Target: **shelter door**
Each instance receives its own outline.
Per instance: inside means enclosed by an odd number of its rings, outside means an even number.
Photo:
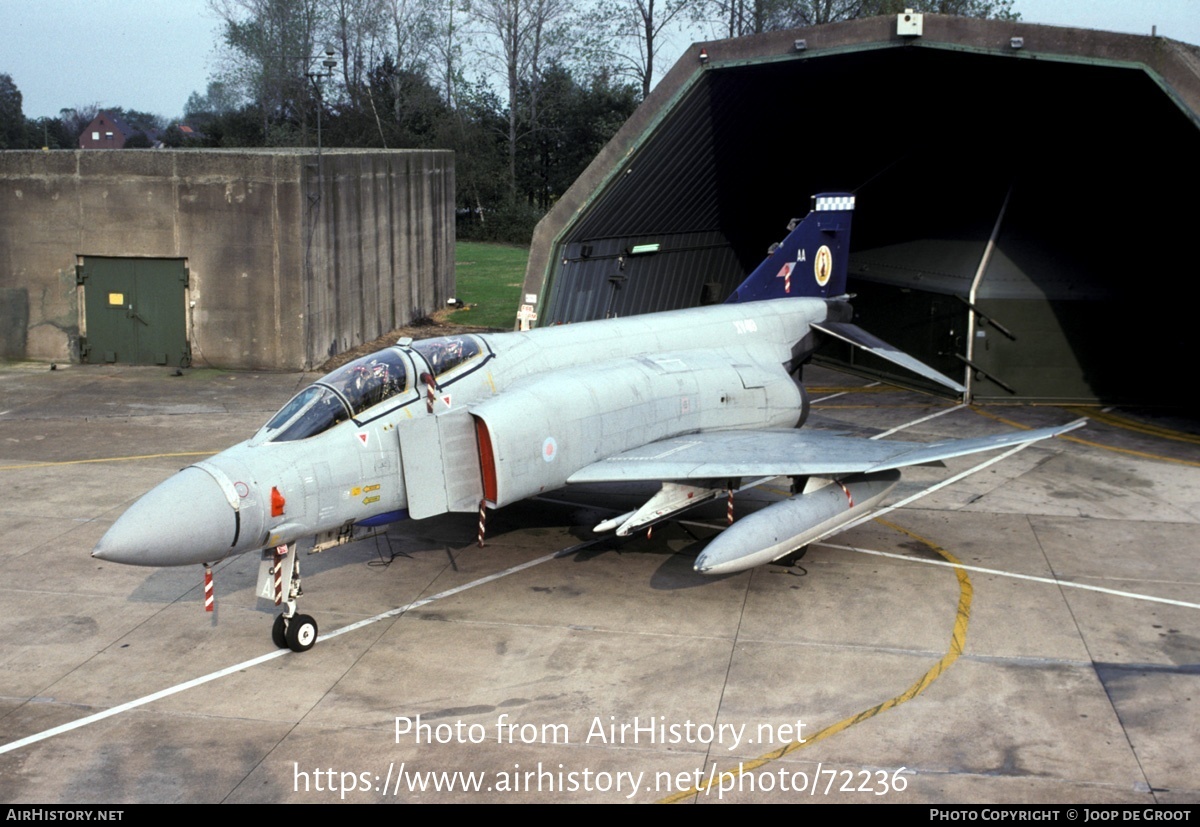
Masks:
[[[78,280],[83,286],[87,336],[81,347],[81,359],[86,362],[111,362],[187,366],[190,362],[190,350],[186,335],[186,292],[188,274],[183,259],[107,258],[87,257],[80,269]]]

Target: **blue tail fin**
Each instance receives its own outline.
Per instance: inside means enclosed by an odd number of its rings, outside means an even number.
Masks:
[[[853,213],[855,197],[847,193],[824,193],[814,196],[812,210],[804,219],[789,225],[789,234],[745,280],[725,302],[733,303],[788,297],[833,297],[845,294],[851,218]]]

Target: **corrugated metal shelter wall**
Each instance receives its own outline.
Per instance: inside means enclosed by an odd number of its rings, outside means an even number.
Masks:
[[[569,290],[556,291],[547,303],[545,311],[548,324],[624,316],[721,301],[732,292],[737,282],[729,276],[737,271],[738,262],[723,235],[717,232],[670,234],[566,244],[564,262],[558,269],[559,277],[573,287]],[[630,255],[633,245],[659,243],[659,251],[646,254]]]

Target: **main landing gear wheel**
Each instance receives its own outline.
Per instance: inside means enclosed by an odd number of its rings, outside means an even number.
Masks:
[[[278,648],[287,648],[289,644],[287,638],[287,620],[283,614],[279,614],[274,621],[272,629],[272,640]]]
[[[307,615],[300,614],[294,616],[286,625],[286,645],[295,652],[309,651],[315,643],[318,635],[318,627],[315,619]]]

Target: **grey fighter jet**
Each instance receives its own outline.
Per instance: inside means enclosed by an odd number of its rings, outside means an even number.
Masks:
[[[138,500],[101,539],[92,554],[103,560],[146,566],[208,565],[246,551],[261,554],[259,592],[284,607],[273,628],[275,644],[303,652],[317,640],[317,622],[296,610],[300,585],[296,541],[315,536],[314,551],[350,542],[391,523],[452,512],[480,512],[579,483],[653,481],[662,485],[642,507],[595,527],[623,535],[678,516],[685,510],[779,476],[791,477],[793,496],[732,524],[698,556],[694,569],[706,575],[733,572],[769,562],[859,519],[880,504],[899,478],[899,468],[1051,437],[1072,426],[1026,431],[988,438],[930,443],[864,440],[801,429],[810,405],[798,371],[823,335],[848,341],[961,392],[962,386],[849,323],[853,312],[844,291],[853,195],[825,194],[723,305],[508,333],[408,340],[343,366],[299,393],[249,439],[179,472]]]

